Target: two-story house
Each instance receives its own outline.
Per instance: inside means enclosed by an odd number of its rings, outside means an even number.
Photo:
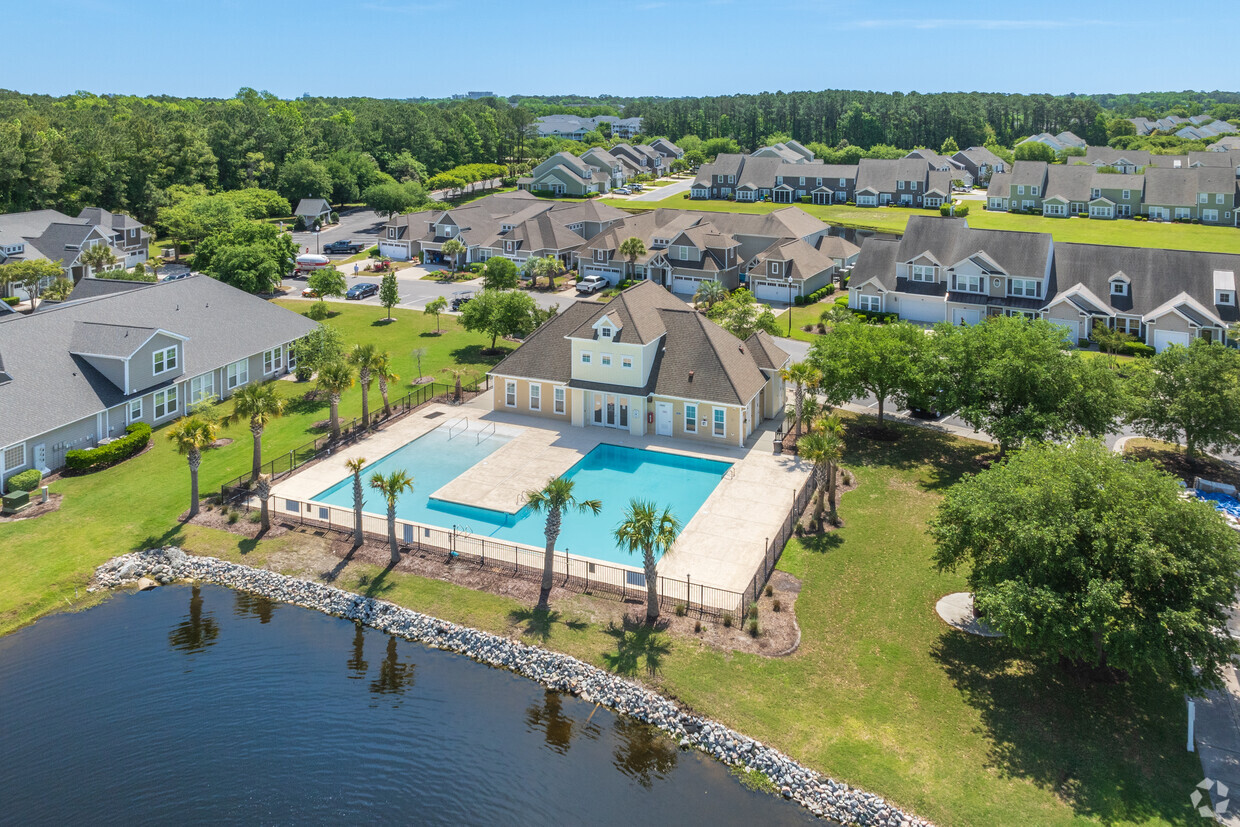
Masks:
[[[764,332],[742,341],[651,282],[643,282],[625,290],[605,304],[582,302],[571,304],[537,330],[521,346],[492,369],[494,410],[553,419],[567,425],[617,429],[635,436],[662,436],[741,447],[764,420],[781,415],[785,393],[779,373],[791,360]]]
[[[605,164],[606,169],[597,166],[584,159],[567,152],[558,152],[535,167],[530,176],[521,179],[519,183],[522,189],[545,192],[555,195],[566,195],[583,196],[595,193],[604,193],[608,191],[614,174],[609,163]]]
[[[986,147],[973,146],[953,154],[952,158],[968,170],[977,184],[988,184],[993,174],[1005,172],[1007,168],[1006,162]]]
[[[206,276],[196,276],[163,283],[108,281],[102,291],[76,289],[67,302],[50,305],[33,314],[0,316],[0,423],[0,480],[31,467],[47,472],[63,466],[69,449],[95,447],[101,440],[122,435],[126,426],[139,421],[157,426],[184,414],[189,406],[208,397],[226,398],[245,384],[277,378],[295,367],[291,345],[317,326],[306,318]],[[81,283],[93,287],[93,279]]]
[[[1147,168],[1145,172],[1144,211],[1151,220],[1196,220],[1208,224],[1237,225],[1237,179],[1234,171],[1227,167],[1203,167],[1180,169]]]
[[[937,208],[950,200],[952,174],[933,170],[925,160],[918,158],[905,158],[896,160],[880,159],[863,159],[859,162],[856,182],[855,203],[859,206],[896,206]]]
[[[726,199],[734,195],[742,168],[745,163],[746,155],[731,153],[720,153],[715,160],[701,166],[690,189],[691,197],[696,198]]]
[[[76,219],[54,210],[40,210],[0,215],[0,264],[29,260],[59,261],[65,274],[76,283],[92,273],[90,268],[80,262],[81,253],[95,245],[106,244],[113,249],[117,262],[111,269],[130,268],[146,261],[149,242],[149,235],[142,224],[132,217],[92,207],[83,209]]]

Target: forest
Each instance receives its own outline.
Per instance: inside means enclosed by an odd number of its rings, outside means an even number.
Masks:
[[[532,137],[530,126],[538,115],[565,112],[643,116],[646,136],[696,137],[709,146],[752,149],[774,134],[825,148],[849,147],[888,153],[892,148],[941,147],[950,137],[957,145],[990,144],[1008,147],[1031,133],[1071,129],[1094,141],[1107,139],[1108,119],[1173,112],[1240,118],[1240,93],[1148,93],[1129,95],[1065,96],[984,93],[902,94],[837,90],[676,99],[561,96],[441,101],[305,97],[289,100],[245,87],[229,100],[79,94],[57,97],[0,91],[0,211],[9,212],[52,207],[73,215],[86,205],[124,211],[152,224],[161,210],[189,196],[254,188],[272,190],[289,200],[319,194],[336,204],[358,203],[366,191],[396,193],[395,203],[416,206],[437,175],[478,164],[503,164],[513,176],[557,150],[581,148],[573,142]]]

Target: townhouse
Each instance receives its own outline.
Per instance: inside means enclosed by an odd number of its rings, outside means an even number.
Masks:
[[[550,419],[579,427],[613,428],[636,436],[651,435],[740,447],[764,420],[779,416],[785,403],[785,389],[779,373],[791,360],[767,334],[759,332],[742,341],[648,280],[626,289],[606,303],[582,302],[570,304],[531,335],[522,345],[493,368],[494,410]]]
[[[313,321],[206,276],[195,276],[163,283],[83,280],[67,302],[47,305],[32,315],[0,315],[0,434],[0,480],[31,467],[46,473],[63,466],[68,449],[97,447],[101,440],[121,436],[128,425],[141,421],[156,426],[180,416],[195,403],[212,396],[226,398],[242,385],[277,378],[296,367],[291,345],[317,327]]]
[[[1031,142],[1044,144],[1056,152],[1062,152],[1069,148],[1076,148],[1085,149],[1087,142],[1070,131],[1064,131],[1054,135],[1045,132],[1034,135],[1019,142],[1017,146],[1024,143]]]
[[[914,150],[907,154],[904,158],[918,158],[926,161],[932,170],[951,173],[953,186],[968,189],[973,187],[974,181],[972,173],[960,162],[953,158],[949,158],[929,149],[922,148]]]
[[[42,260],[60,262],[65,275],[76,282],[91,274],[90,268],[80,262],[81,253],[93,246],[103,243],[111,247],[118,261],[114,268],[130,268],[147,261],[150,236],[143,224],[130,216],[93,207],[86,207],[74,218],[50,209],[0,215],[0,265],[25,260]]]
[[[950,201],[952,189],[952,173],[934,170],[928,162],[919,158],[906,158],[897,160],[873,159],[861,159],[858,165],[855,198],[856,206],[880,206],[895,205],[909,207],[937,208]]]
[[[458,264],[484,262],[494,256],[503,256],[521,265],[531,257],[556,256],[567,268],[573,266],[576,251],[585,241],[629,214],[612,207],[591,200],[575,204],[539,199],[526,191],[489,196],[456,208],[433,210],[394,216],[380,229],[379,250],[384,255],[403,262],[419,256],[424,262],[441,262],[443,244],[454,237],[467,247]]]
[[[613,137],[624,139],[628,139],[640,134],[642,125],[642,117],[622,118],[616,116],[580,117],[569,115],[550,115],[538,118],[532,126],[538,137],[550,137],[565,138],[581,141],[589,132],[598,131],[603,124],[609,125]]]
[[[1209,224],[1238,224],[1236,208],[1238,181],[1235,170],[1228,167],[1202,167],[1187,169],[1166,169],[1154,167],[1146,168],[1145,177],[1144,213],[1152,220],[1194,220]]]
[[[996,173],[1001,173],[1007,171],[1007,165],[1005,161],[990,150],[984,147],[973,146],[953,154],[952,158],[971,174],[975,183],[989,183],[991,176]]]
[[[1212,116],[1202,114],[1188,118],[1171,115],[1156,119],[1149,119],[1142,117],[1128,119],[1133,123],[1137,136],[1145,136],[1158,132],[1173,133],[1179,137],[1191,140],[1200,140],[1213,138],[1220,135],[1233,134],[1240,130],[1228,122],[1216,119]]]
[[[1050,234],[972,229],[963,221],[944,221],[915,216],[909,220],[905,235],[897,241],[871,239],[862,249],[849,284],[849,305],[857,310],[896,313],[900,318],[919,323],[975,324],[993,315],[1010,315],[1045,319],[1064,328],[1065,338],[1074,343],[1088,335],[1099,324],[1128,333],[1160,351],[1174,344],[1187,345],[1194,338],[1223,341],[1228,326],[1238,320],[1235,277],[1240,270],[1240,255],[1064,243],[1056,244]]]

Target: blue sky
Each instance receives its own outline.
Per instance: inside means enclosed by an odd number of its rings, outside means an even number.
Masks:
[[[0,56],[0,87],[61,95],[77,91],[229,97],[245,85],[287,97],[309,94],[390,97],[442,96],[474,89],[509,94],[701,95],[842,88],[887,91],[1118,92],[1240,87],[1234,58],[1200,59],[1209,55],[1234,57],[1240,3],[1180,4],[1140,0],[1064,3],[967,2],[752,0],[539,0],[502,2],[455,0],[43,0],[6,3],[5,30],[22,34],[7,39]],[[50,43],[29,33],[53,34]]]

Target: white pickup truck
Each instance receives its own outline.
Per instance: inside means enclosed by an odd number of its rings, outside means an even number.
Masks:
[[[576,286],[579,293],[592,294],[609,286],[608,280],[602,276],[594,275],[588,275],[581,279]]]

